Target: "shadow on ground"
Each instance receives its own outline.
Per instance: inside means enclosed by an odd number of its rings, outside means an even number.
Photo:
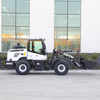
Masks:
[[[54,72],[49,72],[51,71],[46,72],[40,71],[42,72],[38,71],[40,72],[36,71],[32,71],[34,72],[28,72],[30,73],[26,75],[50,75],[51,77],[51,75],[64,76],[86,76],[87,78],[87,74],[89,76],[93,76],[97,74],[93,72],[84,72],[86,71],[79,72],[75,71],[77,72],[73,71],[69,72],[65,75],[58,75]],[[15,72],[8,72],[10,73],[7,72],[8,75],[20,75]]]

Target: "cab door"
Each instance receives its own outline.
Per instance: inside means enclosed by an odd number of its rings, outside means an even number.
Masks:
[[[28,53],[27,60],[46,60],[47,59],[47,55],[44,55],[43,50],[44,52],[43,44],[42,46],[42,41],[38,40],[32,40],[28,41],[28,49],[27,47],[28,51],[27,49]]]

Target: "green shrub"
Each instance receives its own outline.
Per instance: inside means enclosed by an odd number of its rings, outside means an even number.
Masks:
[[[99,57],[99,54],[95,53],[93,54],[80,54],[80,56],[87,59],[88,60],[94,61],[95,60]]]
[[[4,54],[0,54],[0,60],[7,60],[7,53],[2,53]]]
[[[84,58],[88,60],[94,61],[95,60],[99,57],[99,54],[95,53],[91,54],[86,54],[80,53],[80,57]],[[52,54],[47,54],[48,61],[49,60],[50,60],[52,56]],[[63,55],[59,55],[59,57],[65,57]],[[76,54],[70,54],[74,56]],[[67,57],[66,56],[66,58],[67,58]]]
[[[82,54],[84,53],[80,54],[80,56],[89,60],[93,60],[91,61],[96,60],[99,56],[100,55],[96,53],[90,54]],[[6,60],[7,58],[7,53],[1,53],[0,56],[0,60]],[[52,54],[47,54],[47,58],[49,61],[52,57]],[[59,55],[61,57],[65,57],[63,55]],[[74,56],[76,54],[70,54]]]
[[[98,69],[100,69],[100,66],[98,66]]]
[[[52,54],[47,54],[47,60],[50,60],[52,58]]]

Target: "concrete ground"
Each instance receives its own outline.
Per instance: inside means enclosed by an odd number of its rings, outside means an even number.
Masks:
[[[32,71],[27,75],[17,75],[15,71],[13,70],[0,70],[0,100],[100,100],[100,70],[69,70],[69,71],[66,75],[62,76],[56,75],[54,71],[45,71],[39,72]]]

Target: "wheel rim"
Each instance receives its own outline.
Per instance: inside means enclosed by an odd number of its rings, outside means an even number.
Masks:
[[[27,66],[25,64],[21,64],[19,67],[19,71],[21,72],[25,72],[27,70]]]
[[[58,71],[60,72],[64,72],[66,68],[65,65],[61,64],[58,66]]]

